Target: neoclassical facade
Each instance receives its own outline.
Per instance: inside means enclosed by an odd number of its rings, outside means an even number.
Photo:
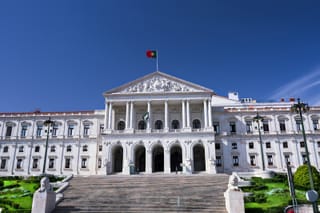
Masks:
[[[182,173],[189,174],[202,172],[213,174],[218,173],[245,172],[266,170],[285,171],[287,161],[295,169],[306,161],[306,145],[301,134],[302,122],[299,115],[290,110],[295,100],[283,101],[272,103],[258,103],[249,98],[239,100],[238,93],[229,93],[228,97],[219,96],[209,89],[161,72],[155,72],[104,93],[105,109],[101,110],[70,112],[42,112],[0,113],[0,176],[11,175],[38,175],[43,172],[60,175],[98,175],[121,174]],[[311,164],[320,169],[320,107],[315,106],[303,115],[303,120]],[[263,119],[256,121],[257,112]],[[261,140],[259,136],[260,127]],[[50,118],[51,122],[46,122]]]

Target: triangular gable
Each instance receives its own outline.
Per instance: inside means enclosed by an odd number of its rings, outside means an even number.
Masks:
[[[198,85],[178,78],[158,71],[152,73],[133,81],[111,90],[105,92],[104,95],[113,94],[135,94],[156,93],[174,93],[197,92],[213,93],[213,91],[204,87]]]

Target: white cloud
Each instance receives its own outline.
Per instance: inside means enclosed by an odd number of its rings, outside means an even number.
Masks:
[[[275,100],[279,100],[282,98],[287,98],[285,99],[292,97],[296,98],[300,97],[303,101],[307,102],[311,105],[320,105],[320,68],[317,68],[317,69],[300,78],[287,83],[278,89],[271,95],[270,99]]]

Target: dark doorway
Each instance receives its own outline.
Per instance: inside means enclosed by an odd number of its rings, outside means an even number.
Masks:
[[[157,146],[153,148],[152,155],[152,172],[163,172],[164,170],[164,151],[162,146]]]
[[[145,155],[146,157],[145,147],[143,146],[138,146],[137,148],[136,146],[135,153],[135,171],[139,173],[140,172],[145,172]]]
[[[123,148],[121,146],[117,146],[113,148],[113,172],[116,173],[122,172],[123,162]]]
[[[170,164],[171,172],[180,171],[182,171],[181,162],[182,164],[182,150],[180,146],[176,145],[177,146],[173,146],[170,150]]]
[[[203,145],[199,144],[197,145],[195,145],[193,149],[193,159],[194,171],[196,172],[201,171],[205,171],[205,153]]]

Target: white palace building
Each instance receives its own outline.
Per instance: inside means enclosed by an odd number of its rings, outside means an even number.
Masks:
[[[185,174],[204,173],[258,172],[263,170],[282,171],[286,170],[286,161],[295,169],[306,161],[306,148],[302,134],[302,123],[300,115],[290,110],[296,100],[282,101],[274,103],[258,103],[249,98],[240,100],[237,93],[229,93],[228,97],[219,96],[209,89],[161,72],[155,72],[104,93],[105,109],[101,110],[66,112],[28,112],[0,113],[0,176],[17,175],[41,175],[45,163],[45,173],[60,175],[99,175],[120,174],[181,173]],[[311,164],[320,169],[320,107],[314,106],[302,114]],[[254,119],[258,114],[264,119]],[[52,122],[45,122],[50,118]]]

